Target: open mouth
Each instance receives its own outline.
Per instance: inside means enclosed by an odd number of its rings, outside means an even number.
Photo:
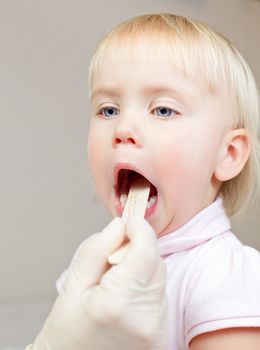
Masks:
[[[150,214],[155,208],[157,202],[158,194],[156,187],[152,184],[149,180],[139,173],[133,170],[125,169],[121,169],[118,173],[117,181],[115,189],[116,193],[116,197],[118,202],[119,211],[121,214],[126,204],[127,199],[129,191],[130,188],[133,181],[138,179],[139,178],[145,178],[150,184],[150,191],[146,209],[146,216]]]

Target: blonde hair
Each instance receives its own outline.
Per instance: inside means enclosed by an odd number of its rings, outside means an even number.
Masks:
[[[92,58],[89,68],[89,90],[91,91],[93,76],[108,55],[116,61],[129,60],[133,61],[138,55],[138,45],[144,45],[150,53],[145,57],[151,57],[151,62],[156,60],[163,62],[165,56],[173,62],[174,66],[180,69],[189,76],[200,77],[202,82],[207,85],[209,89],[220,96],[220,103],[228,104],[231,117],[229,115],[227,122],[231,129],[246,128],[250,134],[251,152],[249,158],[240,174],[234,178],[222,183],[219,193],[222,197],[228,215],[234,217],[245,207],[253,194],[258,194],[260,189],[260,144],[258,139],[259,117],[259,104],[257,87],[250,68],[241,55],[229,40],[205,24],[195,20],[171,14],[161,13],[157,14],[148,14],[136,17],[126,21],[114,28],[100,43]]]

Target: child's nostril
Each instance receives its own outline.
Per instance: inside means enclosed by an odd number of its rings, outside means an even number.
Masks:
[[[135,144],[135,140],[132,138],[128,138],[127,141],[131,143]]]
[[[115,144],[126,143],[130,143],[134,144],[136,143],[134,139],[135,138],[129,137],[131,138],[122,138],[116,137],[114,142]]]

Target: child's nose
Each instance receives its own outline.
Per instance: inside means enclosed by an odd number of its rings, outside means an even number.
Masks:
[[[135,125],[133,121],[123,121],[121,120],[118,124],[115,130],[113,140],[113,145],[116,146],[121,144],[125,144],[134,145],[134,146],[138,147],[142,146],[143,142],[140,128]]]

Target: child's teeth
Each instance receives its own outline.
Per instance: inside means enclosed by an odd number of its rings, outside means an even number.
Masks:
[[[148,204],[147,202],[147,207],[145,208],[149,209],[152,205],[156,203],[156,196],[154,195],[155,196],[151,196],[151,199],[150,197]]]
[[[155,195],[153,196],[151,196],[148,202],[147,201],[147,205],[146,208],[149,209],[152,205],[156,203],[156,198],[157,196]],[[126,204],[127,200],[127,195],[125,194],[121,194],[120,197],[120,199],[119,199],[122,206],[124,208]]]
[[[127,199],[127,195],[125,194],[121,194],[120,198],[120,202],[123,207],[124,208],[126,204]]]

